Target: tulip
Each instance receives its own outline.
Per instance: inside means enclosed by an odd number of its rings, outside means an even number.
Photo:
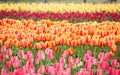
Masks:
[[[66,57],[68,55],[68,51],[67,50],[63,50],[62,53],[62,57]]]
[[[9,56],[12,56],[12,50],[10,48],[6,50],[6,54]]]
[[[108,75],[116,75],[115,68],[110,67],[108,71]]]
[[[80,63],[80,59],[79,58],[75,58],[74,61],[75,64],[79,64]]]
[[[35,49],[40,49],[40,44],[39,43],[35,43],[34,46]]]
[[[104,59],[105,58],[107,60],[109,60],[111,57],[110,53],[105,53]]]
[[[45,59],[45,55],[43,51],[41,50],[39,50],[36,56],[36,64],[39,64],[39,62],[42,58],[44,60]]]
[[[85,64],[85,68],[89,70],[93,69],[92,68],[92,63],[90,62],[86,62]]]
[[[66,61],[64,57],[61,57],[59,61],[60,63],[65,64]]]
[[[2,46],[1,48],[1,52],[4,53],[6,52],[6,46]]]
[[[28,73],[35,73],[35,69],[34,65],[33,60],[29,59],[26,63],[25,65],[26,67],[25,68],[27,72],[28,70]]]
[[[1,75],[8,75],[8,74],[5,69],[1,69]]]
[[[103,75],[103,70],[101,69],[97,69],[97,75]]]
[[[5,63],[5,67],[7,68],[11,68],[12,66],[11,61],[9,61]]]
[[[111,61],[111,64],[112,66],[117,68],[117,66],[118,68],[120,64],[119,63],[118,61],[117,63],[117,59],[115,59]]]
[[[0,62],[2,62],[4,58],[4,54],[0,54]]]
[[[106,61],[101,61],[100,66],[99,64],[100,68],[100,69],[107,70],[109,69],[109,63]]]
[[[77,41],[75,40],[71,40],[70,43],[71,41],[71,46],[75,47],[77,45]]]
[[[13,56],[15,57],[11,57],[10,61],[12,62],[14,68],[19,68],[20,66],[20,61],[17,56]]]
[[[45,66],[43,65],[41,65],[38,70],[38,73],[43,74],[45,71]]]
[[[98,58],[101,60],[99,61],[103,61],[105,56],[106,55],[102,52],[100,52]]]
[[[20,58],[25,59],[25,55],[23,50],[19,50],[18,55]]]
[[[32,59],[33,61],[34,58],[33,53],[31,51],[27,51],[26,56],[27,59]]]

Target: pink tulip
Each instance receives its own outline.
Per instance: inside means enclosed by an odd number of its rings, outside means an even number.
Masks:
[[[109,69],[109,63],[106,61],[102,61],[100,64],[100,69],[107,70]]]
[[[49,48],[46,48],[45,52],[47,55],[53,51]]]
[[[105,57],[103,57],[107,60],[109,60],[111,57],[110,53],[105,53]]]
[[[117,68],[118,66],[119,68],[119,61],[118,63],[116,59],[115,59],[111,61],[111,64],[112,66]]]
[[[0,62],[2,62],[5,56],[4,54],[0,54]]]
[[[88,75],[86,69],[85,68],[81,68],[79,73],[77,74],[80,75]]]
[[[89,50],[87,50],[86,54],[89,54],[87,55],[92,56],[92,52]]]
[[[45,55],[43,51],[41,50],[39,50],[36,56],[36,60],[35,60],[37,65],[38,63],[39,65],[39,62],[42,58],[44,60],[45,59]]]
[[[8,75],[5,69],[1,69],[1,75]]]
[[[79,58],[75,58],[74,61],[75,65],[76,64],[80,63],[80,59]]]
[[[31,59],[34,60],[34,57],[32,51],[27,51],[26,56],[27,59]]]
[[[6,47],[4,46],[1,47],[1,52],[4,53],[6,52]]]
[[[120,75],[120,69],[116,69],[115,71],[115,75]]]
[[[64,57],[61,57],[60,59],[60,63],[65,64],[66,60]]]
[[[116,75],[115,68],[110,67],[108,71],[108,75]]]
[[[6,53],[8,56],[12,56],[12,51],[9,47],[9,49],[7,49]]]
[[[58,75],[67,75],[71,75],[71,70],[72,69],[68,68],[65,70],[60,72],[60,74],[58,72]]]
[[[64,75],[71,75],[71,70],[72,69],[68,68],[64,71],[67,73]]]
[[[18,54],[20,58],[25,59],[25,55],[23,50],[19,50]]]
[[[11,68],[12,66],[11,62],[9,61],[5,63],[5,67],[7,68]]]
[[[103,70],[101,69],[97,69],[97,75],[103,75]]]
[[[53,68],[54,66],[54,70],[55,69],[58,71],[63,71],[64,69],[64,65],[61,63],[54,63]]]
[[[96,65],[98,62],[96,58],[92,57],[90,57],[88,61],[88,62],[92,62],[91,63]]]
[[[53,59],[54,57],[54,53],[50,48],[46,48],[45,53],[47,54],[48,58],[49,59]]]
[[[66,57],[68,54],[69,53],[65,50],[63,50],[62,53],[62,57]]]
[[[34,73],[35,71],[35,67],[32,59],[30,59],[26,62],[25,67],[26,71],[28,71],[28,73]]]
[[[72,56],[69,56],[68,59],[69,64],[70,63],[74,63],[74,60]]]
[[[17,56],[13,56],[15,57],[11,57],[11,59],[10,59],[12,63],[14,68],[19,68],[20,66],[20,61]]]
[[[52,70],[53,72],[54,68],[51,66],[47,66],[46,69],[45,69],[47,74],[50,74]]]
[[[105,54],[102,52],[100,52],[98,58],[101,60],[99,61],[103,61],[105,57]]]
[[[87,61],[91,58],[90,54],[85,54],[84,56],[84,60]]]
[[[93,69],[92,68],[92,63],[90,62],[86,62],[85,64],[85,68],[89,70]]]
[[[43,65],[41,65],[38,70],[38,73],[43,74],[45,71],[45,66]]]
[[[52,51],[53,52],[49,52],[48,57],[48,59],[53,59],[54,57],[54,52]]]

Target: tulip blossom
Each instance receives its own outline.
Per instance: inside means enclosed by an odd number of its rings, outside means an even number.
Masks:
[[[20,61],[17,56],[13,56],[15,57],[11,57],[10,61],[11,61],[14,68],[19,68],[20,66]]]
[[[118,63],[116,59],[115,59],[111,61],[111,65],[114,67],[119,67],[120,66],[119,61]]]
[[[39,62],[42,58],[44,60],[45,59],[45,55],[43,51],[41,50],[39,50],[36,56],[36,64],[39,64]]]
[[[45,71],[45,66],[43,65],[41,65],[38,70],[38,73],[43,74]]]

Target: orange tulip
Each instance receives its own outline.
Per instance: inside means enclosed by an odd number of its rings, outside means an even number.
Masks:
[[[69,47],[71,44],[71,39],[69,38],[66,40],[66,43]]]
[[[65,38],[61,38],[60,40],[60,44],[65,44],[66,42]]]
[[[76,51],[71,48],[70,48],[68,49],[67,50],[70,55],[73,55],[75,52]]]
[[[48,48],[50,43],[51,42],[47,41],[45,43],[45,48]]]
[[[40,48],[45,48],[45,44],[42,42],[40,42]]]
[[[71,45],[72,46],[74,47],[77,46],[77,41],[76,40],[72,40],[70,41]]]
[[[52,49],[54,49],[54,51],[58,51],[59,47],[60,46],[56,46]]]
[[[111,51],[109,52],[111,56],[114,56],[116,54]]]
[[[40,44],[39,43],[35,43],[34,46],[35,49],[40,49]]]
[[[118,50],[116,45],[114,45],[109,48],[113,51],[111,52],[116,52]]]

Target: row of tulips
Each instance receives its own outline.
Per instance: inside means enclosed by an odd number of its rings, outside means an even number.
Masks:
[[[108,12],[120,12],[120,4],[93,4],[89,3],[83,4],[77,3],[79,4],[69,3],[68,4],[62,3],[45,3],[47,4],[41,3],[30,3],[32,4],[28,3],[14,3],[16,4],[10,3],[11,4],[6,3],[2,3],[1,5],[0,3],[0,10],[10,11],[12,10],[19,11],[23,11],[38,12],[61,12],[59,13],[68,12],[78,12],[83,13],[90,12],[88,13],[99,12],[103,12],[101,11]]]
[[[66,45],[74,47],[78,45],[83,45],[85,44],[91,46],[100,46],[98,47],[108,46],[111,50],[111,52],[116,52],[118,48],[117,48],[116,44],[119,44],[120,40],[120,23],[118,22],[110,22],[106,21],[101,23],[93,22],[78,23],[74,24],[70,23],[66,21],[65,20],[61,22],[57,21],[43,20],[39,21],[27,20],[29,21],[25,20],[20,21],[11,19],[4,19],[0,20],[0,45],[4,44],[7,48],[9,48],[13,45],[17,47],[31,48],[33,45],[35,49],[41,49],[49,47],[50,48],[56,48],[56,46],[61,45]]]
[[[22,19],[30,19],[30,18],[34,20],[46,19],[57,20],[67,20],[71,22],[75,22],[86,21],[97,21],[99,22],[108,20],[109,21],[119,21],[120,23],[120,14],[118,13],[112,13],[106,12],[108,13],[101,12],[87,13],[72,12],[69,13],[69,12],[60,13],[48,12],[43,13],[39,12],[31,12],[33,13],[26,11],[16,11],[10,10],[12,11],[0,11],[0,16],[1,20],[3,18],[7,18],[5,17],[9,18]]]
[[[53,49],[47,48],[44,50],[36,50],[37,52],[34,53],[35,50],[28,50],[25,53],[24,50],[18,50],[18,52],[15,52],[10,48],[7,49],[5,46],[1,46],[0,55],[0,67],[1,75],[120,75],[120,62],[116,59],[112,59],[110,54],[108,53],[100,52],[98,56],[97,54],[97,58],[93,57],[93,53],[89,50],[87,50],[82,58],[72,56],[68,54],[69,53],[65,51],[67,50],[63,50],[59,51],[59,54],[55,54],[57,53],[52,50]],[[59,58],[56,57],[60,56],[59,57]],[[81,60],[82,59],[84,60]]]

